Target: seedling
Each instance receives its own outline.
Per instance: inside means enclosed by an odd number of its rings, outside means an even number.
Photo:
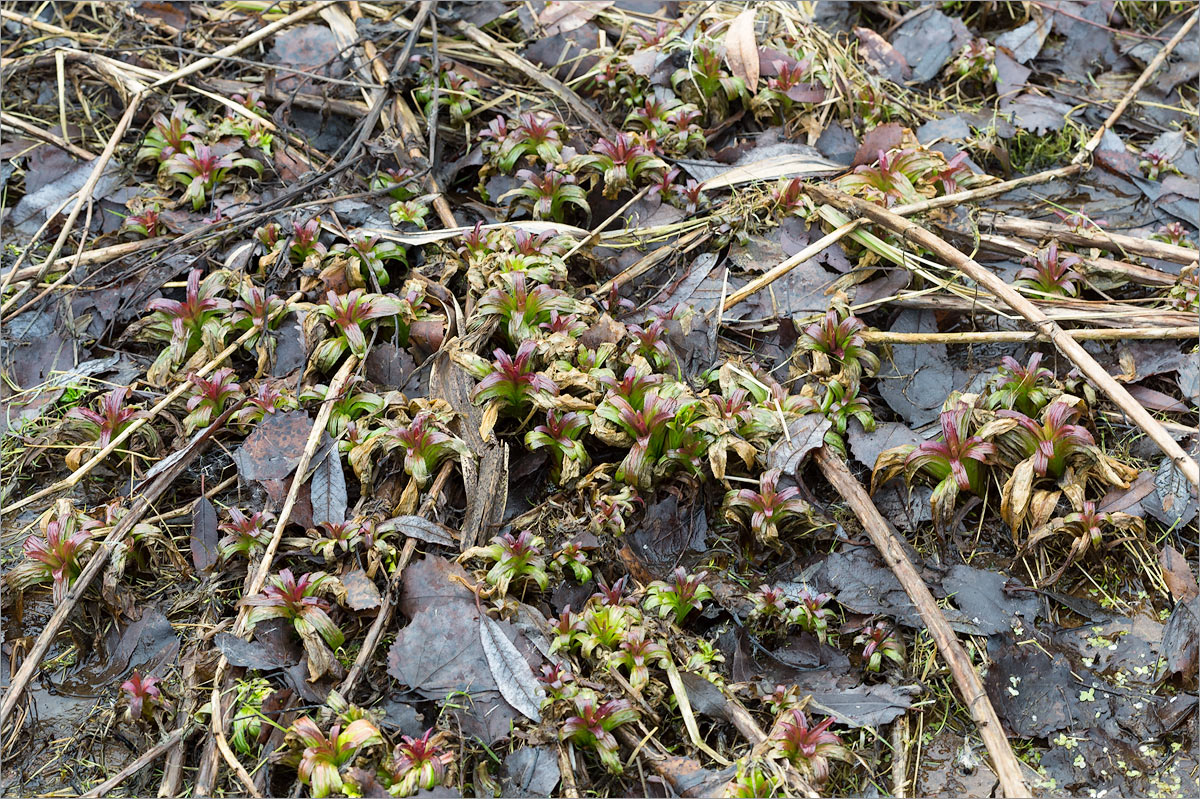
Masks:
[[[537,426],[525,436],[526,446],[531,450],[546,448],[550,454],[552,465],[551,478],[561,486],[578,477],[591,461],[580,438],[589,426],[588,415],[571,411],[561,412],[553,408],[548,410],[545,424]]]
[[[622,604],[607,604],[591,602],[581,615],[579,620],[581,626],[572,643],[579,648],[584,657],[591,657],[595,650],[613,651],[619,646],[630,626],[640,621],[640,615],[634,609]]]
[[[807,326],[797,344],[803,350],[821,354],[840,365],[843,372],[854,378],[873,375],[879,370],[880,360],[869,348],[861,334],[867,328],[859,319],[850,314],[840,319],[838,311],[832,309],[827,311],[821,321]]]
[[[371,322],[397,316],[405,310],[405,302],[391,295],[369,294],[360,289],[354,289],[344,296],[331,291],[327,293],[327,302],[316,307],[316,313],[332,322],[335,334],[319,344],[312,356],[312,363],[321,371],[330,372],[348,351],[361,359],[367,355],[367,344],[366,329]]]
[[[1141,153],[1141,159],[1138,165],[1148,180],[1157,181],[1161,175],[1172,173],[1182,174],[1178,168],[1174,165],[1167,155],[1157,150],[1147,149]]]
[[[567,314],[576,308],[576,302],[563,292],[546,285],[536,285],[531,289],[527,287],[526,273],[522,272],[513,272],[501,277],[502,285],[491,289],[480,298],[476,313],[477,325],[495,316],[510,345],[516,346],[528,340],[537,338],[541,325],[550,321],[552,312]]]
[[[998,79],[998,69],[995,62],[996,49],[983,38],[974,38],[964,45],[950,65],[950,70],[961,79],[971,79],[976,80],[985,85],[994,84]]]
[[[124,218],[120,232],[135,234],[144,238],[156,237],[166,232],[167,228],[160,216],[160,208],[153,204],[143,209],[140,214],[130,214]]]
[[[798,605],[789,612],[789,621],[802,629],[815,635],[822,642],[827,641],[829,623],[834,617],[834,611],[826,606],[831,598],[829,594],[815,592],[806,585],[799,588]]]
[[[503,349],[496,349],[493,354],[495,359],[490,365],[480,359],[471,361],[470,369],[480,380],[470,397],[478,405],[494,401],[499,407],[520,414],[530,405],[544,402],[548,397],[557,396],[559,390],[553,381],[533,369],[532,358],[537,343],[531,339],[521,343],[515,356],[509,356]]]
[[[666,327],[663,320],[656,319],[648,324],[645,328],[639,325],[630,323],[626,325],[626,331],[633,339],[626,352],[627,357],[642,356],[656,368],[663,369],[673,361],[671,350],[666,340]]]
[[[244,429],[262,421],[267,416],[296,409],[298,405],[296,398],[285,388],[278,383],[272,382],[263,382],[258,385],[255,395],[248,398],[242,408],[234,414],[233,421]]]
[[[510,174],[523,157],[537,158],[547,165],[561,163],[562,134],[566,133],[565,127],[556,117],[544,112],[522,113],[510,131],[505,117],[496,117],[479,135],[483,140],[482,149],[485,156],[500,173]]]
[[[1196,249],[1196,244],[1192,242],[1185,227],[1180,222],[1176,221],[1160,227],[1150,238],[1152,240],[1170,244],[1191,249]]]
[[[517,177],[524,184],[500,196],[499,203],[509,198],[516,198],[518,205],[528,208],[533,218],[537,220],[548,219],[557,222],[563,222],[566,217],[566,205],[574,205],[587,215],[591,211],[583,189],[577,186],[575,176],[550,166],[540,175],[530,170],[522,169],[517,172]]]
[[[1021,412],[1005,410],[998,412],[998,417],[1016,421],[1016,427],[1002,438],[1007,447],[1016,450],[1023,458],[1031,458],[1034,472],[1040,477],[1050,476],[1056,478],[1062,476],[1070,460],[1078,456],[1090,456],[1095,446],[1095,441],[1087,429],[1071,422],[1078,421],[1080,410],[1064,402],[1054,402],[1044,409],[1040,424]]]
[[[228,403],[240,399],[243,395],[240,384],[235,381],[236,373],[232,368],[224,367],[213,372],[210,377],[201,377],[195,374],[189,374],[188,379],[195,387],[186,404],[188,414],[184,420],[184,426],[188,434],[207,426],[224,411]]]
[[[579,747],[595,749],[606,769],[613,774],[620,774],[623,770],[617,742],[611,731],[637,719],[638,714],[627,700],[610,700],[601,704],[593,691],[584,688],[574,699],[576,714],[564,722],[559,736],[561,740],[569,740]]]
[[[177,152],[163,164],[164,172],[186,188],[183,200],[191,202],[193,211],[200,211],[212,197],[214,192],[226,179],[231,171],[242,168],[250,169],[260,178],[263,171],[263,165],[256,159],[245,157],[235,157],[236,153],[218,157],[207,145],[197,144],[192,152]]]
[[[379,287],[386,287],[391,281],[384,262],[397,261],[407,265],[407,255],[403,247],[391,242],[383,241],[378,236],[356,235],[347,243],[336,244],[331,250],[332,254],[340,255],[346,259],[345,275],[350,286],[355,289],[364,289],[372,276]]]
[[[371,537],[373,524],[356,517],[342,522],[325,521],[309,532],[309,536],[314,539],[311,545],[311,551],[324,559],[327,565],[333,565],[340,554],[352,552]]]
[[[596,410],[595,416],[613,424],[632,440],[632,445],[616,471],[616,479],[640,489],[648,489],[652,486],[654,470],[665,453],[670,423],[681,409],[680,402],[651,393],[645,394],[642,410],[636,410],[625,398],[611,393]]]
[[[64,418],[71,421],[71,427],[100,449],[106,447],[114,437],[120,434],[137,419],[150,417],[147,412],[126,405],[133,391],[128,387],[119,387],[108,392],[98,399],[95,411],[79,407],[72,408],[66,414]],[[149,425],[143,425],[142,429],[153,432]]]
[[[810,513],[812,508],[799,497],[799,489],[793,486],[778,491],[777,486],[781,473],[779,469],[772,469],[763,473],[760,479],[760,490],[742,489],[729,491],[725,498],[726,514],[742,520],[749,516],[748,524],[756,539],[773,547],[778,545],[780,528]]]
[[[754,604],[749,616],[750,620],[761,626],[778,626],[788,621],[789,611],[786,595],[782,589],[762,584],[758,590],[748,594],[747,598]]]
[[[274,693],[275,689],[268,680],[261,678],[240,679],[236,682],[234,704],[235,709],[231,724],[230,742],[236,751],[244,755],[254,755],[258,747],[258,740],[263,729],[263,718],[262,710],[263,702]]]
[[[677,69],[671,76],[672,88],[685,100],[707,109],[709,121],[715,121],[725,115],[733,101],[747,96],[747,88],[743,79],[729,75],[722,67],[722,59],[714,49],[705,45],[698,45],[691,52],[691,59],[687,66]]]
[[[169,342],[169,346],[161,352],[149,371],[160,375],[184,361],[203,347],[214,354],[221,349],[228,329],[227,315],[232,306],[228,300],[218,296],[224,285],[225,274],[215,271],[202,280],[200,269],[190,271],[187,281],[185,300],[181,302],[164,298],[153,299],[146,308],[154,315],[144,323],[141,335],[152,340]]]
[[[592,579],[592,571],[589,565],[587,554],[581,546],[574,542],[569,542],[556,554],[552,562],[555,567],[562,570],[569,570],[576,581],[581,584],[586,583]]]
[[[894,633],[893,629],[885,623],[880,621],[864,627],[854,640],[855,645],[864,645],[861,655],[865,669],[873,673],[878,673],[885,658],[899,665],[903,665],[905,658],[905,649],[903,643]]]
[[[297,579],[290,569],[284,568],[278,575],[268,578],[268,584],[260,594],[242,599],[240,604],[251,608],[246,624],[252,629],[259,622],[274,618],[280,618],[290,621],[308,649],[315,635],[319,635],[332,648],[340,647],[344,640],[344,635],[328,615],[329,602],[317,595],[318,590],[331,578],[323,572],[307,573]]]
[[[545,540],[528,530],[523,530],[515,537],[508,532],[492,539],[491,545],[484,547],[474,547],[466,551],[460,558],[482,557],[495,562],[485,577],[486,581],[497,589],[501,595],[507,595],[510,584],[514,582],[522,583],[533,582],[542,590],[547,590],[549,582],[542,550]]]
[[[444,733],[436,733],[430,727],[419,739],[402,734],[401,741],[394,749],[391,762],[387,768],[387,775],[390,781],[388,792],[394,796],[409,796],[419,791],[427,791],[446,783],[450,773],[449,767],[454,761],[455,752],[444,749],[446,742]]]
[[[426,220],[430,209],[428,204],[421,200],[415,199],[411,200],[399,200],[389,205],[389,217],[393,225],[398,228],[403,228],[407,225],[423,230],[427,228]]]
[[[828,780],[831,759],[851,763],[850,751],[841,744],[840,738],[829,730],[834,720],[831,716],[815,726],[810,726],[806,713],[794,707],[790,712],[790,718],[779,721],[772,736],[776,751],[786,759],[815,785],[821,785]]]
[[[414,89],[413,94],[427,119],[431,118],[436,97],[438,105],[448,110],[451,123],[457,127],[465,126],[473,104],[481,99],[478,84],[456,71],[454,62],[440,61],[436,75],[433,70],[423,66],[418,76],[419,85]]]
[[[662,668],[667,668],[670,659],[666,647],[658,642],[645,639],[645,631],[639,627],[628,631],[621,642],[619,650],[611,654],[608,661],[610,668],[624,667],[629,675],[629,682],[635,691],[640,691],[649,681],[649,665],[655,664]]]
[[[938,172],[942,162],[930,154],[915,150],[878,151],[878,161],[873,165],[862,165],[855,168],[852,173],[838,178],[835,183],[841,191],[858,196],[889,208],[897,202],[906,203],[914,202],[936,193],[931,185],[925,180]]]
[[[1074,269],[1082,264],[1082,259],[1071,253],[1060,253],[1057,242],[1052,240],[1049,245],[1022,259],[1023,268],[1016,274],[1016,285],[1026,288],[1043,295],[1075,297],[1080,290],[1075,281],[1083,281],[1083,276]]]
[[[702,611],[704,600],[713,598],[711,591],[702,581],[707,576],[706,572],[690,575],[681,567],[675,568],[673,583],[669,584],[662,581],[654,581],[648,587],[644,608],[648,613],[657,610],[658,615],[664,618],[673,614],[675,623],[680,626],[692,611]]]
[[[239,287],[239,299],[234,301],[232,305],[233,312],[229,315],[229,325],[233,331],[254,331],[242,345],[245,352],[258,353],[260,374],[265,371],[274,355],[276,340],[272,333],[283,321],[284,302],[275,294],[269,294],[263,289],[246,280]]]
[[[615,140],[601,139],[594,145],[590,154],[578,156],[572,161],[571,168],[576,171],[597,173],[602,179],[604,197],[615,200],[622,190],[636,186],[642,175],[652,175],[658,170],[666,170],[669,166],[654,154],[653,149],[631,134],[618,133]]]
[[[169,118],[160,112],[152,118],[153,129],[147,134],[135,157],[135,163],[139,164],[148,160],[156,161],[160,166],[176,154],[189,152],[199,141],[198,137],[206,133],[206,127],[199,122],[194,112],[182,103],[176,103]]]
[[[362,748],[383,743],[378,729],[372,722],[364,718],[357,719],[342,729],[340,724],[334,725],[327,736],[310,717],[305,716],[296,720],[288,730],[288,738],[296,746],[303,748],[299,756],[298,775],[301,782],[311,787],[312,796],[317,799],[344,792],[344,784],[340,770],[343,766],[352,761]]]
[[[1053,387],[1054,373],[1040,365],[1044,354],[1036,352],[1031,355],[1027,365],[1023,366],[1012,357],[1004,356],[998,371],[989,382],[988,407],[1014,410],[1029,416],[1034,416],[1049,403],[1055,393]]]
[[[160,679],[149,675],[143,676],[136,668],[132,675],[121,685],[121,689],[124,693],[127,704],[126,717],[127,721],[147,721],[152,719],[156,711],[162,707],[164,703],[162,693],[159,687]]]
[[[291,244],[289,248],[289,259],[293,265],[306,265],[311,260],[318,263],[329,251],[319,239],[320,233],[320,222],[318,218],[313,218],[304,223],[293,222],[293,230]]]
[[[251,560],[257,552],[264,551],[272,536],[272,526],[275,519],[274,515],[266,511],[256,511],[247,516],[239,508],[228,507],[229,520],[218,525],[218,531],[226,534],[218,541],[218,550],[222,558],[228,560],[237,554],[241,554]]]
[[[12,587],[21,589],[44,582],[52,582],[52,598],[56,605],[64,600],[72,582],[79,576],[83,566],[82,559],[92,548],[92,537],[88,531],[80,528],[78,516],[66,506],[60,505],[54,513],[47,513],[40,521],[40,533],[33,533],[25,539],[23,546],[26,561],[11,569],[5,577]]]
[[[423,411],[416,414],[408,425],[390,429],[388,434],[398,447],[404,451],[404,470],[420,488],[427,485],[431,475],[445,459],[453,459],[462,462],[474,457],[467,444],[457,437],[448,433],[433,413],[429,411]]]
[[[420,187],[416,180],[414,171],[406,167],[399,170],[389,169],[377,174],[372,178],[370,186],[372,191],[386,191],[391,198],[398,201],[402,201],[412,199],[420,194]]]
[[[556,701],[562,701],[572,699],[580,689],[576,682],[574,676],[567,667],[559,663],[553,663],[541,666],[541,673],[536,678],[546,692],[546,699],[543,706]],[[569,616],[569,607],[566,612]]]

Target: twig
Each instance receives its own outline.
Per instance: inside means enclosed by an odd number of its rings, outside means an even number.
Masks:
[[[801,250],[771,269],[730,294],[721,305],[721,312],[727,311],[748,297],[763,289],[788,273],[800,264],[816,256],[824,250],[855,230],[862,221],[858,219],[852,219]]]
[[[181,740],[187,731],[187,727],[181,727],[173,732],[165,739],[145,752],[136,759],[124,767],[114,776],[87,792],[81,795],[80,799],[97,799],[104,796],[111,790],[152,762]]]
[[[908,594],[949,669],[988,750],[1005,797],[1027,797],[1031,795],[1022,778],[1020,767],[982,683],[969,658],[938,606],[933,596],[867,493],[843,461],[823,446],[815,452],[816,461],[829,481],[858,517],[865,531]]]
[[[562,258],[564,262],[581,249],[596,239],[603,230],[636,202],[645,196],[653,185],[647,185],[616,210],[607,218],[592,230],[590,234],[576,243]]]
[[[153,419],[159,413],[194,386],[186,381],[181,383],[148,411],[146,416],[134,420],[99,451],[67,477],[18,501],[0,507],[0,517],[58,492],[73,487],[138,430]],[[256,331],[252,327],[197,371],[196,376],[204,377],[237,351]],[[303,296],[299,291],[287,299],[276,313],[280,314]]]
[[[1035,174],[913,203],[894,207],[890,211],[899,216],[904,217],[944,207],[951,207],[1007,193],[1016,189],[1032,185],[1038,185],[1056,179],[1072,176],[1084,171],[1083,164],[1073,164],[1041,172]]]
[[[1175,464],[1193,485],[1200,485],[1200,468],[1158,421],[1077,342],[1057,323],[1049,318],[1045,313],[994,274],[938,237],[914,223],[869,202],[818,186],[805,185],[804,190],[822,202],[859,214],[930,251],[987,289],[1034,326],[1047,334],[1062,354],[1068,358],[1150,437]]]
[[[0,9],[0,18],[12,21],[40,31],[62,37],[85,41],[99,41],[104,38],[99,35],[87,32],[76,32],[26,16],[21,15],[5,9]]]
[[[101,572],[117,546],[153,505],[179,474],[204,448],[213,435],[239,407],[240,403],[227,409],[211,424],[189,442],[170,465],[135,491],[137,498],[108,534],[71,586],[66,596],[56,608],[26,656],[20,668],[13,676],[0,709],[0,728],[5,724],[66,618],[74,608],[97,575]]]
[[[1060,224],[1002,215],[997,213],[987,212],[980,214],[979,226],[1005,234],[1038,239],[1053,237],[1064,243],[1162,260],[1186,265],[1196,263],[1200,255],[1200,251],[1167,243],[1109,232],[1102,229],[1087,232]]]
[[[1136,81],[1131,85],[1115,108],[1080,151],[1073,159],[1072,164],[1080,164],[1087,160],[1099,145],[1104,135],[1117,121],[1153,74],[1163,64],[1170,53],[1188,34],[1200,18],[1200,12],[1194,14],[1182,25],[1180,29],[1159,51],[1146,67]]]
[[[906,796],[907,782],[906,776],[907,770],[907,738],[908,716],[904,714],[893,723],[891,734],[892,761],[891,768],[893,789],[891,794],[898,799],[902,799]]]
[[[470,23],[460,22],[454,27],[468,38],[535,82],[555,96],[562,98],[591,128],[600,132],[608,139],[615,139],[618,132],[607,120],[602,117],[572,89],[543,70],[538,68],[524,58],[502,46],[499,42]]]
[[[907,344],[959,344],[1044,341],[1052,340],[1048,334],[1037,331],[972,331],[941,333],[903,333],[886,331],[870,330],[859,333],[868,343]],[[1069,329],[1064,332],[1075,340],[1140,340],[1193,339],[1198,337],[1197,327],[1142,327],[1138,328]]]
[[[160,236],[138,241],[129,242],[88,250],[76,256],[61,257],[51,264],[49,271],[53,272],[61,268],[69,267],[78,259],[79,265],[103,264],[144,250],[166,245],[174,239],[170,236]],[[4,274],[6,284],[37,278],[41,265],[14,269]]]
[[[6,112],[0,112],[0,122],[10,126],[85,160],[93,160],[97,155],[73,144],[65,139]]]
[[[93,192],[115,151],[118,144],[131,123],[140,103],[141,93],[133,96],[125,112],[114,129],[102,153],[95,160],[91,173],[77,195],[76,201],[47,257],[43,261],[33,281],[35,285],[49,270],[64,246],[84,205],[91,205]],[[30,287],[23,286],[0,305],[0,314],[6,314]]]

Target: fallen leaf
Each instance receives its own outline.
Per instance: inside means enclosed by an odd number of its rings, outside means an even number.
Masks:
[[[192,527],[189,541],[193,563],[197,571],[208,571],[218,560],[218,522],[215,508],[209,499],[202,496],[193,508],[192,517]]]
[[[1198,507],[1194,490],[1190,483],[1181,471],[1172,462],[1169,458],[1164,457],[1156,470],[1154,480],[1155,490],[1143,503],[1143,507],[1153,516],[1168,526],[1182,526],[1190,523],[1197,515]]]
[[[355,611],[367,610],[379,607],[381,603],[380,593],[374,581],[360,568],[341,576],[340,580],[345,590],[346,598],[346,606]]]
[[[1026,92],[1013,101],[1007,108],[1013,113],[1013,122],[1019,128],[1041,136],[1047,133],[1062,130],[1068,117],[1075,109],[1065,103],[1037,94]]]
[[[898,123],[887,123],[876,127],[867,132],[851,163],[852,167],[871,164],[877,161],[880,151],[886,152],[900,146],[903,140],[903,127]]]
[[[860,43],[859,54],[875,73],[895,83],[902,83],[910,77],[911,70],[905,58],[879,34],[867,28],[857,27],[853,30]]]
[[[545,27],[545,33],[550,36],[571,31],[581,27],[602,11],[614,4],[613,0],[581,2],[573,0],[558,0],[553,2],[547,2],[544,9],[538,18],[538,23]]]
[[[280,92],[313,91],[313,80],[299,76],[293,70],[336,78],[344,77],[346,70],[335,34],[327,25],[305,24],[284,29],[275,34],[272,47],[264,59],[265,63],[290,68],[275,79],[275,85]]]
[[[756,92],[759,79],[759,60],[755,29],[755,20],[757,9],[751,6],[740,13],[730,24],[724,40],[726,60],[733,75],[742,78],[745,82],[748,90],[752,95]]]
[[[995,46],[1007,49],[1013,58],[1019,63],[1026,64],[1038,55],[1050,31],[1050,23],[1038,13],[1035,13],[1034,18],[1020,27],[1002,34],[995,39]]]
[[[395,527],[397,531],[408,537],[428,543],[454,548],[458,547],[457,533],[446,525],[440,524],[416,515],[408,515],[392,519],[389,523]]]
[[[1191,675],[1194,684],[1198,658],[1200,633],[1200,597],[1194,597],[1187,601],[1177,603],[1163,630],[1162,647],[1162,657],[1166,660],[1167,674],[1176,674]]]
[[[807,455],[824,444],[824,437],[831,427],[831,423],[819,414],[807,414],[795,418],[788,423],[786,435],[780,436],[766,453],[766,464],[768,469],[779,469],[783,474],[794,475]]]
[[[248,641],[229,633],[218,633],[213,639],[214,644],[232,666],[255,669],[262,671],[273,671],[298,662],[298,658],[290,657],[297,653],[274,647],[269,643],[257,639],[257,628],[255,641]]]
[[[1200,594],[1200,587],[1187,559],[1170,545],[1166,543],[1159,554],[1159,561],[1163,571],[1163,577],[1173,598],[1177,602],[1187,602]]]
[[[318,525],[325,523],[341,524],[345,521],[347,509],[347,490],[340,456],[336,449],[331,447],[329,452],[318,464],[311,479],[310,496],[313,524]]]
[[[482,614],[479,625],[480,641],[493,677],[501,694],[505,700],[523,715],[535,722],[541,722],[540,706],[545,697],[545,691],[538,683],[527,661],[500,629],[499,625],[488,616]]]
[[[505,756],[502,774],[502,795],[516,797],[548,797],[552,795],[561,778],[556,747],[549,746],[522,746]]]
[[[891,37],[891,44],[911,68],[913,82],[924,83],[936,77],[943,67],[969,41],[970,33],[961,19],[949,16],[934,7],[900,25]]]
[[[295,468],[303,454],[312,426],[312,421],[306,411],[293,411],[282,414],[271,414],[260,423],[232,456],[242,479],[246,481],[281,480],[289,476]]]

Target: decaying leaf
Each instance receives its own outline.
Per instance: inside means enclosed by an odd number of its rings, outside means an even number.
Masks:
[[[755,30],[756,8],[750,7],[740,13],[730,24],[724,40],[726,59],[733,75],[742,78],[751,94],[755,92],[759,79],[759,58]]]
[[[526,660],[500,629],[496,622],[482,614],[479,623],[479,638],[493,677],[502,696],[523,715],[535,722],[541,722],[540,706],[546,694],[536,680]]]

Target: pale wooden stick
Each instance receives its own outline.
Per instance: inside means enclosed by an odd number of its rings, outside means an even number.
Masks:
[[[80,265],[102,264],[132,254],[164,245],[174,240],[172,236],[160,236],[152,238],[124,243],[88,250],[76,256],[61,257],[52,263],[48,271],[55,271],[61,268],[68,268],[78,259]],[[6,283],[37,279],[41,265],[14,269],[4,274]]]
[[[99,35],[87,32],[76,32],[26,16],[21,15],[5,9],[0,9],[0,19],[6,19],[46,33],[61,37],[74,39],[82,41],[99,41],[104,38]]]
[[[189,381],[183,381],[174,389],[147,412],[147,416],[135,420],[111,440],[109,444],[98,452],[67,477],[35,493],[0,508],[0,516],[10,513],[62,490],[72,488],[139,429],[146,424],[170,404],[181,397],[193,386]],[[241,345],[257,332],[252,328],[243,333],[234,343],[228,346],[195,373],[199,376],[205,376],[236,352]],[[286,312],[287,307],[299,300],[303,296],[301,292],[296,292],[284,304],[277,314]]]
[[[1167,243],[1109,232],[1102,229],[1080,230],[1057,223],[1006,216],[998,213],[986,212],[979,216],[980,227],[994,230],[1001,233],[1028,238],[1056,238],[1061,242],[1077,246],[1094,247],[1102,250],[1158,259],[1186,265],[1198,262],[1200,251]]]
[[[721,312],[727,311],[748,297],[765,288],[794,269],[798,265],[813,257],[855,230],[862,221],[858,219],[852,219],[801,250],[771,269],[730,294],[721,305]],[[710,310],[709,315],[714,311]]]
[[[1187,35],[1196,24],[1200,13],[1192,15],[1181,27],[1179,31],[1163,46],[1137,79],[1129,88],[1109,116],[1073,160],[1072,164],[1080,164],[1092,154],[1102,139],[1105,132],[1113,126],[1153,74],[1163,64],[1170,53]]]
[[[945,262],[955,267],[992,293],[1037,328],[1047,334],[1061,353],[1070,360],[1146,433],[1175,464],[1193,485],[1200,485],[1200,467],[1150,413],[1139,403],[1077,342],[1057,323],[1026,298],[986,268],[918,225],[872,203],[815,185],[804,185],[804,190],[818,200],[860,215],[929,250]]]
[[[84,160],[93,160],[96,155],[70,142],[65,139],[6,112],[0,112],[0,122],[10,126],[72,154]]]
[[[903,333],[886,331],[870,330],[859,333],[868,343],[907,344],[956,344],[1043,341],[1051,340],[1049,335],[1036,331],[968,331],[953,333]],[[1200,337],[1197,327],[1142,327],[1135,328],[1067,329],[1064,333],[1076,340],[1153,340],[1192,339]]]
[[[864,530],[904,588],[913,603],[951,673],[966,705],[979,730],[992,761],[1003,793],[1007,797],[1027,797],[1032,796],[1022,779],[1020,767],[982,683],[967,654],[943,615],[933,596],[867,493],[842,460],[824,446],[815,451],[816,461],[837,492],[842,496],[862,523]]]
[[[904,217],[939,208],[957,206],[962,204],[1003,194],[1026,186],[1042,184],[1055,179],[1069,177],[1084,171],[1083,164],[1073,164],[1045,171],[1031,175],[956,193],[895,207],[891,210],[894,214]]]

